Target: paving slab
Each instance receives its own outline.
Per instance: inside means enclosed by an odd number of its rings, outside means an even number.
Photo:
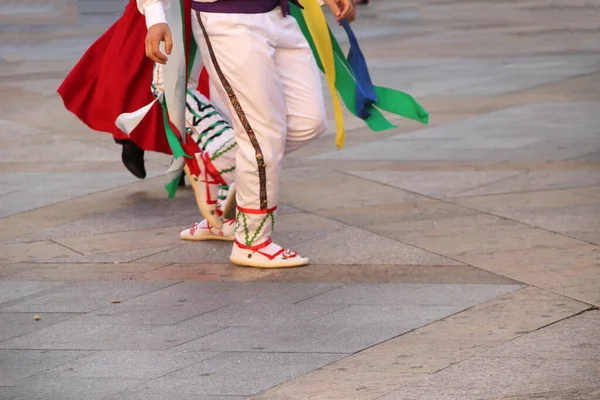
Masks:
[[[296,399],[300,398],[330,400],[336,399],[355,400],[373,400],[408,384],[414,380],[418,374],[404,374],[384,372],[363,372],[358,373],[342,368],[337,368],[334,364],[318,370],[318,374],[313,373],[301,376],[283,385],[278,386],[257,395],[250,397],[251,400],[267,400]]]
[[[269,283],[265,282],[182,282],[182,283],[131,299],[125,304],[132,305],[153,306],[157,304],[168,305],[182,303],[207,303],[211,301],[224,305],[233,304],[294,304],[342,286],[340,283],[319,283],[297,284],[290,282]]]
[[[10,313],[0,312],[0,342],[52,325],[54,325],[78,316],[80,314],[74,313],[42,313],[38,314],[30,313]],[[40,317],[39,321],[34,319],[36,315]]]
[[[219,330],[223,328],[218,326],[204,326],[200,329],[190,330],[184,328],[172,326],[118,325],[79,325],[63,323],[38,330],[4,342],[0,342],[0,349],[25,349],[66,350],[72,349],[85,350],[129,350],[150,351],[167,350],[181,344]]]
[[[518,289],[519,285],[459,285],[397,284],[350,284],[345,286],[311,298],[303,303],[314,304],[342,304],[365,305],[394,305],[399,306],[410,305],[431,306],[435,305],[444,306],[462,306],[467,307],[472,304],[476,304],[490,300]]]
[[[536,399],[545,400],[593,400],[600,396],[600,387],[599,388],[595,388],[572,390],[530,394],[491,399],[488,400],[523,400],[521,399],[532,400]]]
[[[115,282],[75,282],[48,291],[22,300],[13,301],[0,307],[2,312],[89,312],[110,305],[111,301],[123,301],[170,286],[170,283]],[[51,285],[52,281],[44,283]],[[23,282],[17,282],[18,286]],[[58,286],[57,283],[51,286]]]
[[[600,55],[596,0],[457,1],[435,0],[376,1],[360,7],[354,27],[376,84],[398,88],[416,97],[432,116],[428,127],[393,115],[395,130],[372,132],[346,109],[347,149],[335,150],[331,95],[326,94],[329,133],[285,160],[275,240],[312,256],[312,265],[302,269],[267,271],[237,268],[227,263],[231,244],[179,243],[177,233],[199,218],[189,186],[169,202],[164,193],[164,176],[138,181],[124,170],[110,135],[96,134],[67,112],[54,90],[90,43],[115,20],[124,5],[122,0],[79,0],[57,8],[65,0],[52,0],[30,7],[3,5],[12,18],[0,33],[0,168],[0,259],[0,277],[64,284],[15,295],[14,283],[0,287],[0,352],[17,354],[1,366],[15,376],[13,387],[0,386],[0,398],[36,399],[169,400],[235,400],[251,397],[275,400],[367,400],[384,398],[486,400],[598,400],[595,312],[583,312],[600,303],[597,275],[599,234],[595,222],[598,202]],[[146,153],[149,176],[160,175],[171,157]],[[56,354],[95,353],[57,366],[48,361]],[[347,47],[344,30],[332,24],[334,35]],[[163,285],[146,292],[148,282]],[[207,359],[206,347],[219,354]]]
[[[55,378],[117,379],[154,379],[201,362],[217,355],[217,353],[159,351],[100,351],[71,362],[65,363],[46,372],[43,376]]]
[[[106,252],[128,251],[132,250],[154,248],[161,248],[178,245],[181,241],[178,235],[180,231],[179,227],[170,227],[166,228],[146,229],[137,232],[133,236],[131,231],[79,237],[54,239],[61,244],[77,251],[83,254],[90,254]]]
[[[246,396],[252,395],[286,381],[291,378],[324,366],[342,357],[342,355],[322,354],[265,353],[226,353],[152,381],[138,388],[139,391],[153,393],[175,393],[204,395],[208,394],[215,395]]]
[[[45,371],[81,358],[91,354],[91,352],[81,351],[54,351],[32,350],[0,350],[0,386],[11,386],[16,384],[21,379],[38,374]]]
[[[484,186],[462,191],[456,194],[459,196],[471,196],[495,194],[505,193],[526,192],[539,190],[560,189],[596,186],[600,184],[600,172],[596,169],[591,168],[589,169],[554,171],[530,171],[517,175],[509,176],[497,182],[490,182]]]
[[[53,282],[31,281],[24,282],[18,281],[2,280],[0,283],[0,303],[4,303],[38,293],[61,286],[64,282]]]
[[[70,323],[77,325],[129,325],[140,326],[144,325],[153,326],[161,326],[174,325],[184,321],[190,320],[198,316],[223,307],[218,303],[209,303],[204,304],[194,303],[180,303],[173,305],[162,305],[160,304],[141,306],[126,304],[118,304],[111,307],[102,308],[83,316],[72,319]],[[205,325],[227,325],[219,321],[214,321],[214,323]]]
[[[386,171],[351,171],[352,174],[371,180],[403,189],[433,197],[441,198],[454,196],[465,192],[469,193],[478,187],[483,186],[487,187],[491,184],[498,181],[504,181],[511,177],[518,176],[524,172],[517,170],[493,171],[452,171],[436,170],[438,171],[416,172]]]
[[[52,281],[78,281],[93,280],[116,281],[133,279],[135,277],[164,266],[164,264],[135,264],[123,262],[121,256],[105,264],[75,262],[55,264],[45,263],[37,263],[13,264],[10,270],[6,269],[5,273],[10,279],[19,280],[30,280],[34,279]]]
[[[483,357],[506,358],[529,358],[567,360],[600,360],[600,340],[596,334],[600,323],[600,311],[590,311],[575,317],[558,322],[548,329],[535,331],[480,354]]]
[[[25,240],[39,240],[51,238],[71,238],[81,236],[98,235],[129,231],[173,227],[184,229],[186,225],[191,225],[199,216],[198,208],[188,207],[193,200],[193,193],[189,190],[180,190],[172,201],[165,198],[148,198],[143,201],[119,209],[106,212],[98,212],[58,226],[54,228],[41,230],[22,237]],[[160,207],[163,212],[156,214],[156,209]]]
[[[247,398],[246,396],[224,396],[202,395],[189,395],[178,393],[160,393],[156,394],[150,393],[130,392],[129,391],[109,397],[103,400],[243,400]]]
[[[41,185],[31,185],[22,190],[15,190],[1,196],[3,206],[0,217],[5,217],[79,197],[117,187],[123,185],[136,182],[136,178],[128,172],[73,172],[69,173],[18,173],[18,178],[23,181],[40,181],[45,183]],[[74,152],[88,153],[88,149],[69,149]]]
[[[383,224],[401,226],[414,221],[425,220],[435,220],[454,217],[473,215],[479,213],[471,209],[431,198],[424,197],[417,200],[413,200],[405,202],[357,207],[346,207],[332,210],[318,211],[318,214],[332,220],[338,221],[347,225],[362,229],[367,228],[373,225]]]
[[[223,307],[217,310],[205,313],[195,318],[189,319],[178,326],[190,327],[208,325],[245,326],[243,327],[255,326],[270,327],[293,326],[305,322],[317,319],[323,316],[328,316],[346,305],[321,305],[299,304],[234,304],[229,306]]]
[[[461,363],[460,367],[452,366],[432,376],[426,383],[420,382],[424,387],[414,388],[405,387],[395,393],[382,397],[386,400],[424,398],[432,395],[435,399],[437,393],[454,389],[456,399],[458,394],[472,398],[487,398],[516,395],[523,393],[540,393],[571,389],[588,388],[596,386],[597,377],[599,372],[597,363],[591,362],[584,363],[565,360],[546,360],[523,358],[496,358],[474,357]]]
[[[418,265],[461,265],[457,261],[402,243],[353,227],[350,227],[295,245],[295,250],[302,254],[310,254],[312,262],[320,264],[346,264],[350,265],[359,264]]]
[[[0,244],[0,262],[6,264],[20,262],[32,261],[49,258],[77,256],[81,254],[77,252],[53,241],[39,241],[41,242],[27,243]]]
[[[125,390],[139,385],[144,382],[143,380],[123,379],[104,379],[100,380],[86,379],[64,379],[52,378],[42,375],[29,378],[17,384],[16,389],[18,396],[11,400],[79,400],[83,398],[93,400],[102,400],[107,396],[121,392]]]

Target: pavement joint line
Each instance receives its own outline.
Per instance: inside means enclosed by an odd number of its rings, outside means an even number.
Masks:
[[[575,156],[567,159],[564,161],[574,161],[578,159],[592,154],[597,153],[597,151],[592,151],[581,155]]]
[[[569,191],[577,189],[582,189],[598,187],[598,185],[587,185],[583,186],[577,186],[565,188],[548,188],[536,190],[515,191],[494,193],[490,193],[477,195],[457,196],[453,196],[445,198],[441,198],[438,200],[456,200],[473,198],[478,197],[489,197],[509,195],[516,195],[530,193],[546,192],[559,191]],[[597,197],[584,194],[580,194],[583,196],[592,198],[597,199]],[[530,171],[527,173],[534,172],[536,171]]]
[[[222,328],[212,332],[208,333],[202,335],[186,341],[173,346],[166,349],[164,350],[171,351],[182,351],[176,349],[181,346],[189,343],[207,336],[220,332],[229,328],[231,326],[224,326]],[[176,326],[179,324],[174,324],[176,325],[172,325],[172,326]]]
[[[460,196],[460,194],[466,192],[479,189],[482,188],[501,182],[511,179],[517,178],[528,174],[532,172],[533,171],[527,170],[526,171],[522,171],[506,177],[502,178],[499,179],[492,182],[488,182],[474,187],[469,189],[466,189],[452,196],[444,197],[442,198],[461,198],[470,197],[468,196]]]
[[[402,190],[409,193],[427,198],[431,200],[438,201],[451,205],[477,212],[478,213],[500,218],[526,227],[532,229],[536,229],[569,238],[586,244],[597,246],[597,244],[578,238],[573,237],[567,234],[558,232],[548,229],[529,224],[525,222],[514,219],[493,213],[493,212],[481,210],[461,204],[457,204],[444,198],[437,198],[410,190],[393,186],[389,184],[373,181],[367,178],[352,175],[343,171],[336,170],[339,172],[348,176],[364,180],[399,190]],[[447,258],[453,259],[452,257],[436,253],[435,252],[418,247],[418,248]],[[539,191],[535,190],[528,192],[523,193],[534,193]],[[413,247],[417,247],[397,240],[396,241],[409,245]],[[465,262],[458,260],[453,260],[464,264]],[[564,188],[560,190],[570,190],[568,189]],[[394,239],[387,238],[394,241]],[[476,267],[478,266],[472,265],[472,266]],[[501,194],[496,194],[497,196]]]
[[[49,239],[47,240],[59,246],[67,249],[76,253],[77,253],[82,256],[83,256],[87,255],[75,249],[63,244],[59,242],[54,239]]]
[[[550,289],[539,286],[535,284],[530,284],[522,282],[523,285],[534,287],[538,289],[552,293],[560,296],[589,306],[589,308],[580,312],[581,313],[586,312],[592,310],[596,307],[595,305],[568,295],[555,291],[558,289]]]
[[[212,312],[218,311],[224,308],[231,306],[234,303],[230,303],[216,308],[191,317],[184,320],[180,321],[173,325],[171,326],[176,326],[183,323],[194,319]],[[212,333],[215,333],[221,331],[222,329],[215,332]],[[184,342],[186,343],[190,342],[188,341],[189,342]]]
[[[337,286],[319,293],[313,295],[309,297],[298,301],[292,304],[296,305],[301,304],[306,301],[324,294],[326,294],[338,289],[348,286],[350,284],[345,284],[341,283]]]
[[[43,370],[27,376],[22,377],[18,380],[32,378],[38,375],[42,375],[47,372],[51,370],[62,366],[69,363],[80,360],[97,353],[97,350],[70,350],[72,349],[66,350],[61,349],[55,350],[51,350],[45,349],[47,350],[34,350],[37,351],[51,351],[55,352],[66,351],[86,353],[91,353],[89,354],[83,354],[72,359],[66,360],[64,362],[54,365]],[[20,351],[24,349],[16,349],[15,351]],[[8,349],[3,351],[9,351]],[[26,351],[31,351],[30,349]]]
[[[18,302],[30,300],[45,295],[53,290],[59,288],[63,288],[71,285],[74,282],[66,281],[53,281],[56,283],[60,283],[55,286],[25,296],[5,302],[0,302],[0,308],[13,305],[13,304]],[[17,281],[10,279],[1,279],[7,281]],[[39,281],[32,281],[35,282],[41,282]],[[5,311],[0,311],[4,313]],[[26,280],[31,281],[32,280]]]

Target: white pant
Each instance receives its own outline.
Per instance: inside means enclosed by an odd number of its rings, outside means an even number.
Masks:
[[[279,7],[270,12],[262,14],[235,14],[201,13],[201,18],[222,74],[231,86],[256,138],[254,144],[247,128],[242,123],[231,101],[224,105],[230,115],[238,148],[236,159],[235,180],[237,189],[238,221],[235,240],[247,246],[254,246],[263,243],[270,236],[274,221],[274,210],[278,203],[281,162],[284,154],[293,151],[326,131],[326,118],[319,72],[311,50],[296,21],[291,17],[283,17]],[[207,68],[216,96],[211,96],[217,107],[222,108],[218,101],[230,98],[213,63],[197,17],[193,15],[193,30],[195,39],[200,47],[203,61]],[[264,159],[264,176],[260,176],[259,158]]]
[[[200,74],[201,64],[196,62],[193,74],[188,86],[186,101],[186,131],[197,144],[203,153],[207,153],[214,168],[228,185],[233,182],[234,175],[237,146],[231,125],[223,117],[210,101],[196,89],[197,83],[196,77]],[[152,93],[156,98],[164,89],[164,76],[161,64],[156,64],[153,72]]]

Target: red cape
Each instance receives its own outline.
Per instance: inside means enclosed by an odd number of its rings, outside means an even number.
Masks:
[[[145,18],[137,9],[136,0],[131,0],[121,18],[91,46],[67,77],[58,90],[67,109],[75,114],[81,121],[94,130],[110,133],[117,139],[130,139],[144,150],[172,154],[164,128],[162,109],[159,103],[155,103],[148,114],[132,132],[129,137],[115,126],[115,121],[120,114],[136,111],[154,100],[150,87],[152,80],[154,63],[144,56],[144,46],[146,31]],[[204,70],[201,76],[199,89],[204,93],[208,93],[208,77]]]

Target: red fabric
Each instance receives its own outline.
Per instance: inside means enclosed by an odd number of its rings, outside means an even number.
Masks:
[[[210,99],[209,78],[208,73],[205,67],[204,67],[201,72],[199,80],[198,89],[198,91],[202,94],[207,98]]]
[[[116,119],[122,113],[136,111],[154,100],[150,87],[152,80],[153,62],[144,56],[144,46],[146,29],[144,16],[139,13],[135,0],[131,0],[127,6],[124,15],[104,34],[92,45],[68,76],[58,90],[68,110],[72,112],[83,122],[94,130],[110,133],[117,139],[127,139],[127,135],[114,126]],[[164,128],[160,103],[155,103],[148,115],[131,134],[130,139],[143,149],[171,154]]]

